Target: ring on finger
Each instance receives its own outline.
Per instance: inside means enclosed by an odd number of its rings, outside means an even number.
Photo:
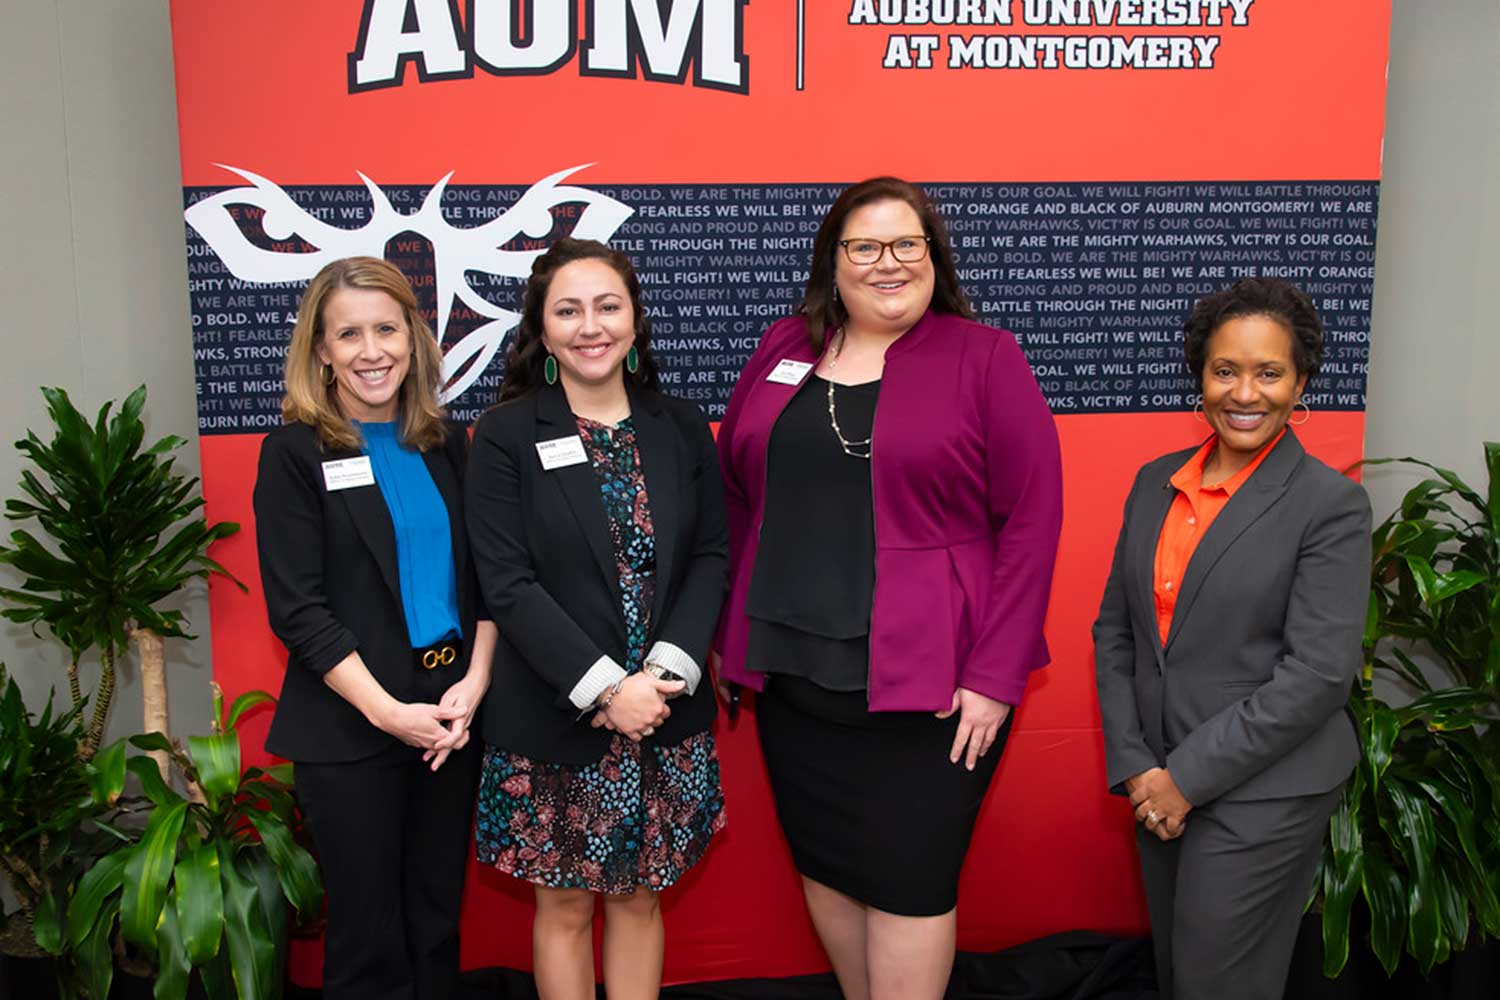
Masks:
[[[1152,809],[1147,812],[1146,819],[1146,823],[1149,825],[1154,825],[1160,821],[1160,817],[1156,810]]]

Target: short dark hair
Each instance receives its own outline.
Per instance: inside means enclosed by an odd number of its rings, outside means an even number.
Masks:
[[[1321,367],[1325,352],[1325,332],[1323,323],[1311,298],[1295,284],[1281,278],[1251,278],[1240,279],[1229,287],[1205,296],[1195,304],[1184,324],[1184,347],[1186,362],[1193,377],[1201,379],[1206,361],[1208,340],[1226,321],[1247,316],[1265,316],[1283,325],[1292,335],[1292,358],[1298,374],[1312,380]]]
[[[916,212],[928,238],[935,279],[931,307],[936,311],[973,319],[975,314],[958,280],[952,250],[943,220],[923,190],[915,184],[893,176],[881,176],[859,182],[843,191],[827,212],[814,241],[813,254],[804,296],[798,311],[807,317],[808,335],[814,350],[821,353],[829,330],[842,326],[848,317],[844,304],[833,295],[838,242],[847,218],[854,210],[874,202],[892,200],[904,202]]]
[[[544,308],[551,281],[561,268],[573,262],[589,259],[601,260],[618,273],[629,293],[635,332],[634,346],[640,359],[636,373],[625,372],[625,377],[643,388],[656,390],[658,385],[657,366],[650,348],[650,322],[642,305],[639,280],[631,262],[625,254],[597,241],[566,237],[559,240],[534,261],[524,294],[521,320],[506,356],[506,368],[499,395],[502,402],[532,394],[544,384],[544,369],[547,353],[542,337]]]

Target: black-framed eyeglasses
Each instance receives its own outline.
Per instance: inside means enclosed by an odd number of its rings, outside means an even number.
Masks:
[[[877,263],[888,248],[896,261],[902,263],[915,263],[924,259],[929,253],[930,237],[923,235],[900,236],[894,240],[886,241],[864,238],[855,238],[839,240],[848,260],[855,265],[866,266]]]

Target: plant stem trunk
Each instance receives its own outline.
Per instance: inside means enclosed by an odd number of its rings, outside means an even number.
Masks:
[[[101,677],[96,693],[96,699],[93,709],[83,756],[85,760],[91,760],[102,741],[109,709],[111,705],[116,681],[114,664],[116,657],[116,649],[112,639],[105,646],[101,652]]]
[[[71,658],[67,673],[68,677],[70,695],[74,706],[78,706],[83,700],[79,678],[77,656]]]
[[[143,701],[143,732],[158,732],[170,740],[169,716],[163,642],[160,636],[148,629],[135,628],[130,631],[131,640],[135,645],[139,659]],[[170,757],[166,751],[157,750],[148,752],[156,763],[164,782],[170,784]]]

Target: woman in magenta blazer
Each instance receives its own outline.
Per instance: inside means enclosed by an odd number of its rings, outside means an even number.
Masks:
[[[757,719],[779,816],[802,880],[809,911],[846,997],[938,998],[945,988],[954,954],[956,885],[975,819],[1030,673],[1049,660],[1042,632],[1061,518],[1060,457],[1053,419],[1013,336],[978,323],[960,287],[942,221],[919,188],[889,176],[853,185],[832,206],[816,238],[806,293],[798,315],[773,324],[739,378],[718,438],[730,517],[732,589],[718,636],[723,682],[758,690]]]

